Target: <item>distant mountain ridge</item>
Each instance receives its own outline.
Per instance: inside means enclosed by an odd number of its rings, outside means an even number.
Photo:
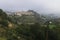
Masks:
[[[25,11],[13,12],[6,12],[11,19],[10,20],[15,23],[19,24],[24,23],[32,24],[38,22],[40,22],[40,14],[39,14],[36,12],[32,10],[27,10],[29,11]]]
[[[32,10],[27,10],[29,11],[23,11],[11,12],[5,12],[9,15],[15,15],[19,16],[26,15],[39,15],[39,14]]]

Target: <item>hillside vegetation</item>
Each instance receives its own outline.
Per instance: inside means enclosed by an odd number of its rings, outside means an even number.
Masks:
[[[1,9],[0,10],[0,40],[60,40],[60,18],[55,18],[50,16],[40,15],[36,12],[32,10],[27,11],[30,12],[31,12],[35,15],[24,15],[20,16],[14,15],[10,14],[12,15],[9,15],[6,13]]]

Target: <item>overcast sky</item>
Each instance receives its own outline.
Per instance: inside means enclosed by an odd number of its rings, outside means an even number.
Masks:
[[[35,10],[39,12],[46,13],[60,13],[60,0],[0,0],[0,8],[6,11],[16,11],[25,10],[29,10],[30,9]]]

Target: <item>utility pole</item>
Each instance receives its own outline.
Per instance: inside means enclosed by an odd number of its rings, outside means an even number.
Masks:
[[[53,23],[51,21],[47,21],[46,24],[47,25],[46,30],[46,40],[48,40],[48,37],[49,33],[48,35],[49,29],[49,24]]]
[[[49,22],[47,22],[46,33],[46,40],[48,40],[48,32],[49,26]]]

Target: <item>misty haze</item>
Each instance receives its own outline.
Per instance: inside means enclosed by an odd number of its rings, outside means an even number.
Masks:
[[[60,0],[0,0],[0,40],[60,40]]]

